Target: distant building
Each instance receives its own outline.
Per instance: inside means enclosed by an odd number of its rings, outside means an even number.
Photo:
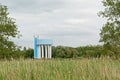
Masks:
[[[39,39],[38,37],[34,37],[34,58],[37,59],[48,58],[52,58],[52,48],[53,40],[49,39]]]

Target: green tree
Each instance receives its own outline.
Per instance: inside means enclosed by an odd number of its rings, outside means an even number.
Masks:
[[[17,49],[15,44],[13,43],[15,42],[10,41],[10,38],[14,38],[17,37],[19,32],[16,24],[14,19],[10,17],[9,16],[8,10],[7,6],[1,5],[0,3],[0,58],[4,58],[8,56],[8,57],[12,55],[10,54],[14,55],[13,54],[16,50]]]
[[[58,47],[53,47],[53,52],[52,56],[56,58],[77,58],[79,53],[77,50],[77,49],[70,47],[60,46],[56,46]]]
[[[101,16],[107,19],[106,25],[105,23],[101,30],[100,37],[101,37],[100,42],[103,42],[104,44],[105,49],[109,52],[112,51],[110,52],[116,56],[120,55],[120,0],[103,0],[102,2],[104,7],[105,7],[104,11],[100,11],[99,14],[99,16]]]
[[[34,52],[34,50],[30,48],[29,49],[25,49],[23,50],[24,58],[33,58]]]

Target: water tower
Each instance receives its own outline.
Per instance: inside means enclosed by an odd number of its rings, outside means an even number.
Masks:
[[[34,58],[36,59],[40,59],[44,58],[49,59],[47,58],[51,59],[52,57],[52,48],[53,40],[49,39],[41,39],[38,37],[34,37]]]

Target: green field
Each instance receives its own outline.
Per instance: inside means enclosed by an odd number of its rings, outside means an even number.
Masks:
[[[61,59],[53,59],[51,60],[28,60],[10,61],[0,61],[0,80],[120,80],[120,60],[101,59],[81,59],[77,60]]]

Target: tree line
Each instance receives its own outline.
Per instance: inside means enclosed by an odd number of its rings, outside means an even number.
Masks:
[[[114,58],[115,59],[120,57],[119,53],[116,58],[116,54],[115,56],[114,54],[109,52],[109,54],[104,47],[105,46],[99,45],[89,45],[87,46],[82,46],[74,48],[75,47],[60,46],[53,46],[52,49],[52,58],[74,58],[72,59],[79,58],[98,58],[105,57]],[[15,55],[14,53],[14,56],[11,55],[11,57],[17,58],[16,57],[18,58],[16,59],[22,58],[27,59],[34,58],[34,49],[30,48],[26,49],[25,46],[23,50],[19,50],[17,54],[17,51]]]

